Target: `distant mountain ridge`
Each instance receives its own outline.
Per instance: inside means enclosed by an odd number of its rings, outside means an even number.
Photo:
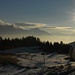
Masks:
[[[33,28],[28,30],[24,30],[20,28],[16,28],[12,25],[0,25],[0,35],[8,34],[8,35],[12,34],[13,35],[18,35],[16,34],[23,35],[51,35],[51,34],[43,30],[41,30],[38,28]]]

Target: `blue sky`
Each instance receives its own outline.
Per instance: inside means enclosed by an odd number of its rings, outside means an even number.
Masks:
[[[75,0],[0,0],[0,21],[2,21],[2,20],[9,23],[15,24],[17,23],[21,23],[18,25],[24,24],[21,26],[20,27],[24,29],[26,29],[23,26],[23,25],[27,23],[27,24],[31,24],[28,26],[30,28],[39,27],[41,29],[51,33],[54,35],[57,35],[73,37],[73,41],[74,40],[75,34],[74,35],[75,31]],[[30,26],[31,25],[33,24],[35,24],[32,26],[34,27]],[[71,40],[70,38],[67,40]],[[65,39],[60,39],[63,40]],[[27,29],[27,25],[26,27]],[[34,26],[35,25],[37,26]]]
[[[0,0],[0,11],[1,9],[0,14],[0,19],[3,20],[10,22],[28,22],[43,23],[49,24],[52,25],[50,24],[54,25],[52,24],[56,25],[54,24],[58,25],[62,25],[63,23],[67,23],[71,18],[72,15],[66,12],[68,12],[72,11],[70,10],[74,8],[73,4],[74,0]]]

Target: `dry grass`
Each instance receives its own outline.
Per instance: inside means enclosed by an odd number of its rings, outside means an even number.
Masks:
[[[20,61],[14,56],[16,55],[6,54],[8,55],[2,54],[0,54],[0,63],[3,64],[8,62],[11,63],[16,64]]]

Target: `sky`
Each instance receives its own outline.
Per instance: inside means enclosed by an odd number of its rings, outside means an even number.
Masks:
[[[52,33],[52,36],[48,37],[47,35],[45,39],[43,38],[45,40],[50,40],[51,38],[51,41],[58,41],[63,40],[61,41],[67,42],[74,41],[75,39],[74,40],[75,36],[75,0],[0,0],[0,22],[2,22],[14,24],[17,26],[17,23],[19,27],[23,29],[28,29],[37,27],[38,28],[42,30],[44,30],[48,32]],[[59,39],[57,38],[60,37]]]

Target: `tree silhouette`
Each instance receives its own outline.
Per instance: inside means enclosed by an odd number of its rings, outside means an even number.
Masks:
[[[33,36],[29,36],[27,37],[23,37],[19,39],[20,38],[16,38],[12,39],[8,38],[2,39],[2,37],[0,37],[0,50],[13,49],[11,48],[25,47],[36,46],[40,46],[40,50],[41,48],[44,52],[49,53],[55,52],[60,53],[65,53],[65,54],[69,53],[70,47],[70,45],[66,44],[65,44],[61,41],[60,43],[56,42],[55,41],[52,45],[52,42],[46,41],[47,42],[43,41],[42,43],[40,39]]]

